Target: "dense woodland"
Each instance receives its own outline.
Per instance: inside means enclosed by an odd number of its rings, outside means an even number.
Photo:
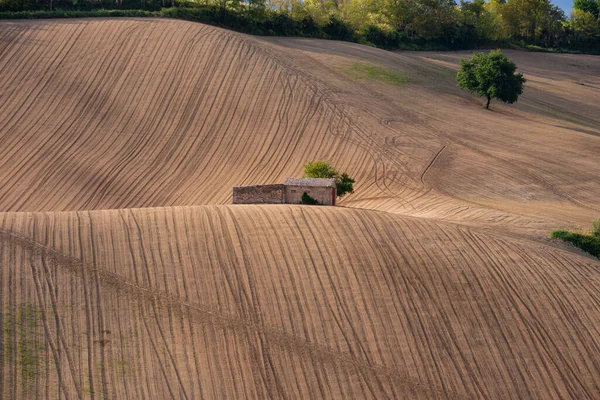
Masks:
[[[453,0],[205,0],[199,2],[172,0],[0,0],[0,9],[4,18],[19,17],[40,17],[38,11],[49,11],[66,13],[62,16],[77,16],[76,11],[122,10],[115,15],[128,15],[124,10],[143,10],[152,12],[156,15],[186,18],[219,25],[254,34],[319,37],[362,42],[385,48],[434,49],[465,49],[486,46],[508,46],[540,50],[545,49],[600,53],[600,0],[576,0],[572,13],[568,15],[548,0],[476,0],[457,3]]]

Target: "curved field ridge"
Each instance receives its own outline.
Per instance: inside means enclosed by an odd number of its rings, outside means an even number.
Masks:
[[[518,243],[508,237],[445,224],[366,211],[288,206],[208,206],[45,214],[13,213],[0,215],[2,308],[12,305],[17,312],[26,306],[35,311],[39,324],[29,331],[18,316],[8,315],[3,331],[16,343],[25,337],[38,347],[33,379],[23,376],[16,363],[3,371],[4,393],[7,399],[34,392],[40,397],[74,396],[92,393],[106,398],[290,397],[409,398],[596,398],[600,382],[599,301],[600,263],[532,242]],[[17,345],[3,355],[11,360],[20,357]]]

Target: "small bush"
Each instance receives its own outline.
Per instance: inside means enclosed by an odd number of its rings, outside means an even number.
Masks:
[[[308,178],[331,178],[335,179],[337,197],[342,197],[348,194],[354,193],[353,185],[356,181],[345,173],[339,174],[338,172],[329,162],[320,160],[322,161],[307,162],[303,167],[304,173],[303,177]]]
[[[400,42],[400,35],[397,31],[391,30],[383,30],[377,26],[371,25],[366,28],[364,33],[364,37],[368,42],[373,44],[378,47],[386,49],[395,49],[399,48]]]
[[[588,253],[600,259],[600,236],[592,235],[586,235],[581,233],[571,232],[563,230],[556,230],[551,233],[552,238],[560,239],[566,242],[570,243]]]
[[[333,15],[328,22],[323,28],[324,33],[325,33],[327,38],[333,40],[349,41],[353,42],[357,40],[355,36],[356,36],[354,31],[350,25],[339,18]]]
[[[317,205],[318,203],[318,201],[309,195],[308,196],[307,192],[304,192],[301,199],[301,204],[308,205]]]

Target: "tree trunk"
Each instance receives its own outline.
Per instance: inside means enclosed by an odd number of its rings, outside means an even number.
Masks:
[[[489,96],[487,96],[487,100],[486,109],[489,109],[490,101],[491,101],[491,97]]]

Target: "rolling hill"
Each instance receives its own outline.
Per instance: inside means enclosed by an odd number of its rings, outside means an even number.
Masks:
[[[455,88],[454,75],[463,53],[393,53],[351,43],[289,38],[255,38],[192,22],[151,19],[96,19],[0,22],[0,238],[0,398],[597,398],[600,394],[600,262],[546,239],[549,229],[582,227],[600,215],[600,129],[600,59],[590,56],[508,52],[528,79],[526,92],[515,106],[492,105],[493,111],[485,111],[478,100]],[[300,174],[304,161],[325,158],[357,179],[356,193],[341,200],[342,207],[230,206],[232,185],[271,183]],[[380,79],[361,72],[381,68],[395,79]]]

